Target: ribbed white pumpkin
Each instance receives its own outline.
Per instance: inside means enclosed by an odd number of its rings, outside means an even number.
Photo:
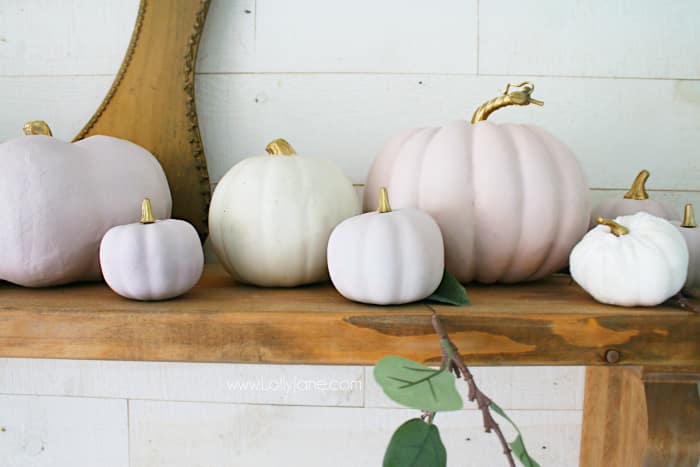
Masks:
[[[228,272],[239,281],[262,286],[294,286],[322,281],[328,278],[326,255],[327,242],[333,228],[343,220],[360,212],[359,200],[350,180],[334,165],[327,161],[297,155],[285,140],[276,140],[267,146],[270,155],[248,158],[235,165],[222,179],[217,186],[212,199],[209,216],[210,238],[217,257]]]
[[[682,290],[685,294],[696,298],[700,298],[700,229],[697,225],[692,204],[686,204],[682,221],[672,221],[684,238],[689,251],[689,261],[687,278]]]
[[[672,208],[665,203],[650,198],[646,190],[645,186],[650,174],[648,170],[642,170],[636,177],[627,193],[622,197],[618,197],[605,200],[592,209],[591,215],[590,226],[596,225],[596,219],[600,217],[611,219],[621,216],[625,216],[641,212],[646,212],[655,216],[670,220],[677,217]]]
[[[560,269],[566,265],[570,251],[587,230],[589,215],[588,189],[584,175],[573,153],[562,143],[543,129],[529,125],[491,123],[483,120],[493,110],[509,105],[542,104],[529,96],[533,89],[532,83],[521,83],[522,89],[489,101],[476,111],[471,124],[465,121],[456,121],[443,127],[413,129],[388,141],[376,159],[368,175],[364,207],[366,211],[375,210],[379,186],[386,186],[391,194],[393,205],[398,208],[413,207],[426,211],[435,219],[441,228],[445,244],[446,267],[460,282],[509,283],[539,279]]]
[[[653,306],[661,303],[680,291],[685,282],[688,268],[688,250],[684,238],[670,222],[644,212],[619,217],[614,220],[598,219],[600,224],[585,235],[572,251],[570,261],[570,271],[574,280],[597,300],[603,303],[625,306]]]
[[[338,291],[348,299],[360,302],[383,305],[408,303],[426,298],[434,292],[442,279],[444,267],[444,249],[440,228],[429,215],[417,209],[408,208],[392,211],[389,205],[386,189],[380,191],[381,202],[378,212],[368,213],[345,220],[334,229],[328,244],[328,264],[331,280]]]
[[[186,221],[173,219],[154,220],[150,200],[143,200],[141,222],[114,227],[105,234],[100,246],[100,260],[105,281],[113,291],[124,297],[137,300],[163,300],[176,297],[189,291],[197,282],[201,276],[204,262],[203,253],[199,237],[194,227]]]
[[[171,197],[165,173],[157,160],[145,149],[128,141],[108,136],[93,136],[72,144],[50,136],[50,131],[44,122],[29,122],[24,130],[32,135],[10,140],[0,144],[0,267],[0,279],[31,287],[53,286],[76,281],[101,280],[98,252],[101,239],[109,228],[127,223],[133,218],[133,208],[145,197],[151,197],[157,215],[163,219],[171,216]]]

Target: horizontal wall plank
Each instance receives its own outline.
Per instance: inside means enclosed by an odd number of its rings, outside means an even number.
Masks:
[[[387,0],[383,1],[361,0],[350,2],[329,2],[322,0],[265,0],[257,1],[214,2],[203,36],[199,72],[401,72],[476,73],[476,33],[477,27],[476,0],[444,0],[438,5],[420,0]]]
[[[0,393],[19,394],[188,401],[330,406],[363,406],[363,368],[355,366],[223,364],[106,361],[84,360],[0,359]]]
[[[0,464],[4,467],[125,467],[129,466],[128,451],[128,435],[127,404],[126,400],[115,400],[0,395]]]
[[[583,410],[583,390],[585,375],[585,367],[505,367],[474,367],[470,369],[481,390],[500,406],[505,409],[530,410]],[[400,406],[387,397],[381,388],[375,381],[373,375],[373,367],[365,367],[365,406],[380,408],[399,408]],[[457,385],[459,391],[464,397],[467,389],[467,385],[458,379]],[[475,409],[475,405],[465,401],[465,409]]]
[[[334,160],[355,182],[362,182],[373,159],[387,138],[409,127],[445,124],[455,119],[468,117],[478,105],[497,94],[507,81],[507,77],[492,77],[396,75],[273,75],[199,75],[197,89],[198,109],[212,180],[218,181],[229,168],[244,157],[263,153],[266,142],[281,136],[288,138],[300,153]],[[540,125],[572,147],[582,164],[592,187],[626,188],[640,169],[646,168],[652,172],[649,189],[700,189],[700,161],[697,157],[697,146],[700,139],[700,81],[618,80],[592,79],[539,78],[535,95],[546,102],[544,107],[505,109],[494,113],[491,119],[496,122],[513,121]]]
[[[603,1],[553,0],[490,0],[479,3],[479,72],[488,74],[557,75],[700,79],[700,49],[697,44],[700,39],[700,3],[694,0],[647,0],[642,2],[633,0]],[[637,99],[643,100],[648,97],[640,94]]]
[[[0,76],[112,74],[117,72],[128,46],[135,21],[139,0],[23,0],[19,1],[5,1],[0,4]]]
[[[199,75],[197,81],[197,103],[210,173],[216,183],[232,165],[248,156],[263,153],[266,142],[281,136],[289,139],[300,153],[333,160],[357,183],[363,183],[370,164],[386,139],[395,133],[414,126],[437,125],[468,116],[483,101],[494,96],[508,78],[437,75],[353,75],[243,74],[239,75]],[[651,170],[650,189],[679,190],[700,190],[700,161],[697,157],[697,145],[700,140],[700,81],[625,80],[542,78],[537,80],[536,95],[546,102],[543,108],[517,108],[498,111],[490,118],[497,122],[511,121],[533,123],[545,128],[570,146],[578,156],[592,187],[626,189],[640,168]],[[50,123],[59,137],[71,139],[97,108],[112,79],[107,77],[62,77],[58,78],[0,78],[0,102],[4,103],[0,117],[0,141],[16,136],[25,121],[42,117]]]
[[[130,435],[131,467],[190,467],[196,465],[226,465],[257,466],[302,465],[306,467],[327,466],[331,460],[335,467],[375,466],[380,464],[387,443],[395,429],[403,422],[419,414],[413,410],[331,408],[205,404],[144,401],[130,401]],[[578,459],[581,417],[581,411],[514,411],[509,413],[518,424],[533,455],[541,464],[568,467],[576,466]],[[459,411],[438,414],[436,421],[447,449],[449,466],[460,467],[500,465],[504,462],[496,436],[484,433],[479,411]],[[514,431],[503,422],[504,431],[510,440],[514,437]]]
[[[50,126],[54,135],[65,140],[71,140],[87,122],[97,109],[110,87],[113,78],[106,76],[82,76],[64,77],[40,77],[28,78],[24,77],[6,78],[0,77],[0,102],[2,106],[0,113],[0,142],[20,136],[25,122],[38,119],[45,120]]]

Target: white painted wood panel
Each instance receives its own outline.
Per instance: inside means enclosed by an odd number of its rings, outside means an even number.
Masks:
[[[227,19],[228,29],[223,37],[241,40],[241,46],[229,47],[231,41],[223,40],[214,41],[205,36],[200,72],[238,72],[243,71],[266,72],[395,72],[408,73],[425,72],[476,73],[477,0],[443,0],[438,4],[423,0],[358,0],[351,2],[316,0],[258,0],[255,6],[246,8],[253,11],[255,24],[252,38],[248,18],[243,18],[245,24],[239,31],[248,33],[246,38],[231,30],[240,22],[241,2],[220,2],[215,5],[217,19],[212,25],[214,36],[220,32],[219,24]],[[255,50],[252,59],[247,52],[251,49]]]
[[[358,366],[225,364],[75,360],[26,359],[2,358],[0,362],[0,393],[136,399],[153,399],[178,401],[237,402],[260,404],[271,404],[362,407],[364,398],[364,369]]]
[[[369,166],[386,139],[398,132],[414,126],[441,125],[460,118],[468,118],[477,106],[495,95],[508,82],[508,77],[476,77],[441,75],[406,75],[267,74],[263,75],[199,75],[197,83],[198,110],[212,180],[217,181],[234,164],[247,156],[264,153],[265,144],[278,136],[288,138],[300,153],[334,160],[356,183],[364,181]],[[496,122],[513,121],[540,125],[569,145],[581,161],[591,186],[598,188],[625,188],[640,169],[647,168],[653,173],[649,188],[700,190],[700,160],[696,155],[700,139],[700,81],[626,80],[552,78],[537,78],[535,95],[546,102],[544,107],[526,107],[505,109],[494,113],[490,119]]]
[[[695,0],[618,0],[614,1],[596,0],[488,0],[479,3],[479,72],[487,74],[556,75],[700,79],[700,27],[700,3]]]
[[[0,76],[114,74],[118,69],[130,40],[138,7],[138,0],[4,0],[0,5]]]
[[[507,410],[583,410],[583,386],[585,375],[585,367],[469,367],[481,390],[501,407]],[[384,408],[402,408],[386,396],[381,388],[375,381],[373,375],[373,367],[365,367],[365,407]],[[465,409],[473,410],[476,406],[466,400],[467,385],[462,380],[457,380],[457,387],[464,400]]]
[[[126,400],[115,400],[0,395],[0,466],[7,467],[124,467],[129,466],[128,451],[128,435],[127,404]]]
[[[403,422],[418,415],[414,410],[331,408],[159,402],[153,401],[130,401],[130,439],[131,467],[268,466],[289,465],[311,467],[333,465],[338,467],[380,466],[384,450],[394,430]],[[509,413],[518,424],[533,455],[544,466],[570,467],[578,464],[581,411],[513,411]],[[503,465],[500,447],[495,436],[483,432],[481,413],[474,410],[438,414],[436,421],[447,449],[449,466],[460,467]],[[505,422],[503,428],[510,440],[515,435]]]

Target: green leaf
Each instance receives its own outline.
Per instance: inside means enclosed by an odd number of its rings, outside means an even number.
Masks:
[[[520,461],[524,467],[541,467],[535,460],[531,458],[525,447],[521,432],[515,424],[498,405],[491,401],[489,408],[494,411],[509,422],[518,433],[518,434],[514,441],[510,442],[509,445],[513,453]]]
[[[455,377],[445,369],[435,369],[407,359],[395,356],[389,356],[381,359],[374,367],[374,375],[375,379],[389,397],[396,402],[405,406],[425,411],[446,411],[462,409],[463,403],[455,385]]]
[[[466,306],[471,304],[465,289],[453,275],[446,270],[444,270],[442,279],[436,291],[425,300],[456,306]]]
[[[447,458],[446,450],[441,440],[438,428],[433,424],[429,424],[420,419],[411,419],[400,426],[393,435],[384,456],[383,467],[404,467],[408,466],[425,467],[445,467]]]

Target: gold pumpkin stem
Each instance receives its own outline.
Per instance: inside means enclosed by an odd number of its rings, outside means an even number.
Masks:
[[[637,175],[628,192],[624,196],[625,199],[643,200],[649,199],[648,193],[645,188],[646,181],[647,181],[650,175],[648,170],[644,169]]]
[[[681,227],[689,228],[693,228],[697,227],[695,219],[694,210],[693,205],[689,203],[685,205],[684,212],[683,220],[681,224]]]
[[[296,152],[289,142],[284,139],[280,138],[273,141],[269,143],[266,147],[266,152],[272,155],[278,155],[291,156],[296,154]]]
[[[45,121],[41,120],[36,120],[25,123],[23,127],[23,131],[25,135],[38,135],[53,136],[51,130],[49,126]]]
[[[596,220],[597,223],[601,225],[605,225],[609,227],[611,233],[618,237],[625,235],[629,233],[628,229],[622,225],[612,220],[603,218],[599,216]]]
[[[143,224],[151,224],[157,222],[153,214],[151,202],[149,198],[145,198],[142,202],[142,213],[140,223]]]
[[[534,91],[535,87],[534,83],[527,81],[517,84],[507,83],[506,88],[501,95],[486,102],[476,109],[471,120],[472,124],[486,120],[491,113],[501,108],[513,105],[518,105],[523,106],[531,104],[543,106],[544,102],[532,98],[531,95]],[[520,90],[509,92],[511,87],[520,88]]]
[[[392,212],[392,210],[389,202],[388,193],[386,187],[381,187],[379,193],[379,200],[377,212],[382,213]]]

